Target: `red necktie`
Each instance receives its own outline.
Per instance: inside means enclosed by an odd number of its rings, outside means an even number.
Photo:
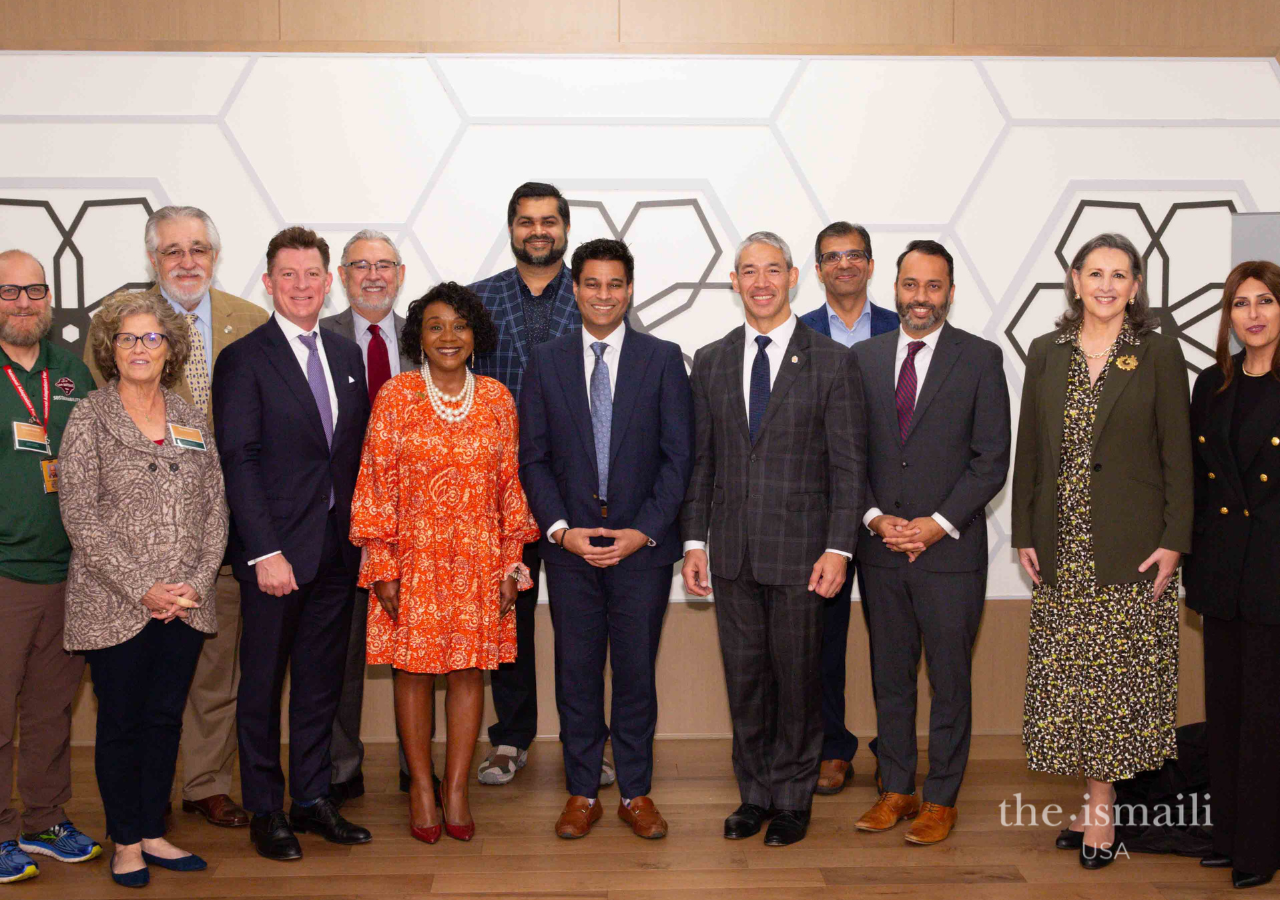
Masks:
[[[908,352],[899,373],[895,395],[895,402],[897,411],[901,440],[905,444],[913,416],[917,390],[917,378],[914,363],[915,356],[926,344],[922,341],[913,341],[908,344]]]
[[[391,377],[388,351],[386,343],[380,332],[379,326],[372,324],[368,327],[370,339],[367,355],[367,378],[370,401],[372,403],[383,384]]]

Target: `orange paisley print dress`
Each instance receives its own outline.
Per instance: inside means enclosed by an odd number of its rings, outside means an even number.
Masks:
[[[427,396],[422,375],[417,369],[392,378],[378,393],[368,427],[351,515],[351,541],[367,549],[358,584],[371,589],[375,581],[400,580],[399,618],[393,622],[370,591],[368,612],[367,663],[390,665],[409,672],[438,674],[467,668],[494,669],[516,657],[515,614],[500,617],[500,580],[522,557],[523,545],[540,536],[518,479],[518,429],[515,405],[507,389],[496,380],[477,375],[473,407],[464,421],[449,424],[437,416]]]

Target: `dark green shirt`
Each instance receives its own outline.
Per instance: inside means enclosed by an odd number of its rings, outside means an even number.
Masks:
[[[30,423],[30,414],[2,368],[9,365],[33,404],[38,417],[43,417],[42,371],[48,368],[50,385],[49,443],[53,457],[57,455],[65,426],[75,404],[95,386],[87,366],[70,352],[43,339],[38,358],[28,373],[0,348],[0,470],[3,474],[3,488],[0,492],[0,576],[29,583],[54,584],[65,580],[72,547],[62,525],[57,494],[45,494],[41,462],[49,458],[44,453],[15,449],[13,422]]]

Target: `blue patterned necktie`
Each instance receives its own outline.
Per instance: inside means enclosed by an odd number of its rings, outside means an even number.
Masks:
[[[596,358],[590,381],[591,414],[599,479],[598,496],[602,504],[606,503],[609,468],[612,404],[608,365],[604,358],[604,352],[608,345],[604,342],[597,341],[590,344]]]
[[[755,339],[758,348],[756,356],[753,362],[750,377],[749,418],[749,431],[752,444],[755,441],[769,401],[771,391],[770,372],[766,349],[772,341],[768,336],[758,335]]]

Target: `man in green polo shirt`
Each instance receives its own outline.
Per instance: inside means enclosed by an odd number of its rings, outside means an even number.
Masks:
[[[70,824],[62,806],[71,798],[70,736],[71,706],[84,669],[84,658],[63,650],[65,580],[72,547],[61,522],[56,485],[56,461],[63,430],[74,406],[93,385],[89,371],[79,359],[47,338],[52,324],[52,298],[42,265],[27,252],[11,250],[0,253],[0,470],[5,488],[0,492],[0,738],[0,771],[3,781],[0,821],[0,884],[23,880],[39,874],[31,853],[76,863],[100,856],[102,847]],[[23,725],[18,756],[18,788],[24,807],[20,827],[18,810],[11,805],[14,742],[19,714]]]

